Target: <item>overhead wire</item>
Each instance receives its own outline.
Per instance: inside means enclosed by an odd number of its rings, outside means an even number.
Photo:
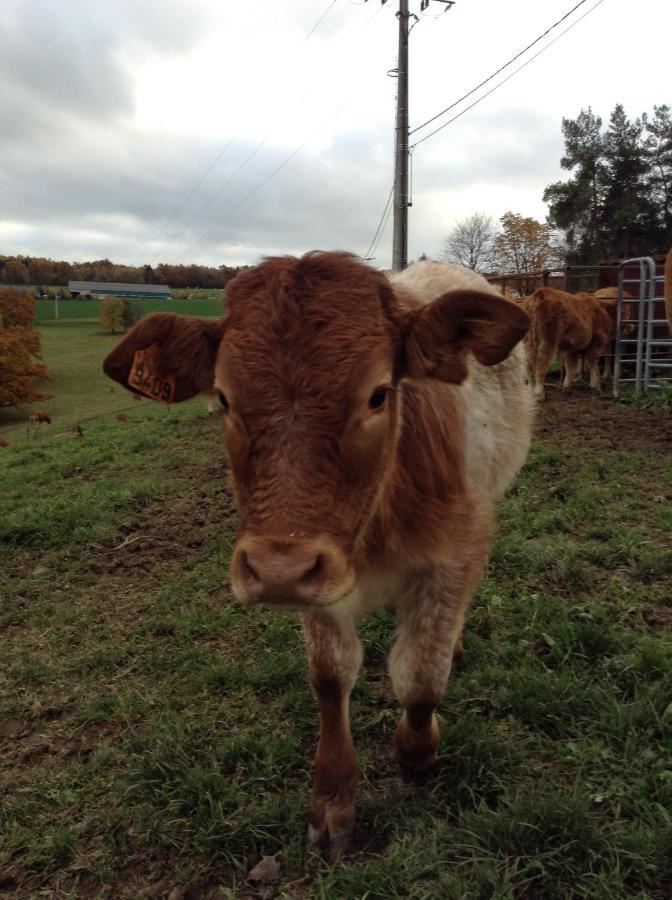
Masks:
[[[257,185],[250,191],[220,219],[206,231],[180,255],[180,259],[191,251],[223,224],[303,150],[313,138],[317,132],[313,132],[310,136],[297,147]],[[331,117],[333,121],[352,101],[356,95],[352,95]],[[381,5],[374,15],[366,21],[365,26],[371,23],[386,6]],[[270,138],[271,134],[269,133],[246,161],[243,165],[247,163],[263,144]],[[232,178],[230,178],[216,193],[206,205],[210,204]],[[204,206],[201,211],[188,223],[178,237],[186,230],[205,208]],[[315,88],[311,87],[304,97]]]
[[[191,245],[180,256],[184,257],[189,253],[233,215],[246,202],[255,194],[297,155],[306,145],[312,137],[305,141],[288,156],[251,191],[246,195],[219,220],[205,232]]]
[[[409,131],[409,136],[425,127],[458,105],[473,94],[503,71],[552,31],[588,0],[581,0],[577,4],[554,23],[533,41],[520,51],[503,65],[501,66],[485,79],[453,103],[421,124]]]
[[[410,152],[473,108],[493,93],[541,55],[562,37],[578,24],[600,5],[605,1],[599,0],[594,5],[528,60],[499,82],[492,88],[454,116],[426,135],[418,140],[409,147]],[[456,101],[449,109],[462,101]],[[465,97],[473,93],[472,89]]]
[[[223,157],[238,135],[234,135],[225,145],[205,171],[198,179],[172,214],[161,225],[156,239],[158,240],[177,217],[210,173]],[[301,44],[307,43],[333,8],[337,0],[329,0],[328,4],[313,25]],[[264,139],[242,166],[237,170],[233,177],[243,168],[263,145],[267,139]],[[180,237],[195,219],[191,219],[174,240]],[[208,202],[199,212],[196,217],[209,206]],[[229,178],[220,190],[230,182]]]
[[[210,197],[183,227],[181,231],[173,237],[174,241],[178,240],[186,231],[202,214],[241,171],[242,171],[267,142],[270,136],[270,133],[262,139],[238,167]]]
[[[297,156],[314,137],[317,132],[314,132],[298,146],[293,151],[260,182],[220,219],[208,229],[191,245],[181,254],[181,258],[185,256],[189,253],[218,228],[223,224],[249,200],[253,196],[262,188],[279,172]],[[350,98],[333,114],[332,119],[336,118],[351,103],[353,98]]]
[[[208,168],[196,182],[180,204],[169,218],[163,224],[160,229],[156,239],[158,240],[179,214],[197,190],[224,155],[235,140],[235,134],[225,145]]]
[[[374,252],[377,247],[385,227],[386,222],[389,215],[390,206],[394,191],[394,181],[393,183],[384,208],[380,218],[379,222],[369,246],[366,252],[363,256],[364,259],[371,259]]]
[[[311,38],[313,34],[317,29],[329,13],[337,1],[338,0],[330,0],[330,2],[313,26],[304,40],[303,43],[305,43]]]

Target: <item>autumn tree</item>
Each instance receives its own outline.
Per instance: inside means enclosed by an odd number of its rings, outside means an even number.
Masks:
[[[533,218],[507,212],[500,219],[502,230],[494,239],[490,264],[493,270],[502,274],[512,274],[537,272],[556,267],[562,264],[564,256],[563,250],[557,241],[550,225],[541,223]],[[531,278],[519,278],[517,282],[517,288],[521,294],[527,294],[534,290],[535,280]]]
[[[118,297],[109,297],[100,301],[99,308],[99,319],[101,327],[106,331],[113,333],[125,331],[125,318],[126,312],[124,300]]]
[[[0,407],[9,407],[46,399],[46,395],[39,393],[36,382],[50,380],[46,367],[41,362],[41,341],[39,333],[32,327],[35,319],[35,303],[33,297],[27,292],[6,288],[0,290]]]
[[[482,271],[488,267],[491,252],[496,233],[496,227],[491,217],[483,213],[474,213],[464,219],[457,222],[446,238],[444,242],[441,258],[446,261],[459,264],[478,271]]]
[[[21,285],[28,284],[28,268],[24,262],[18,258],[7,258],[4,264],[3,271],[3,279],[6,284],[17,285]]]

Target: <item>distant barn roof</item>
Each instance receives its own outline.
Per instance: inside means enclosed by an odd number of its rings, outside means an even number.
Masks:
[[[166,285],[117,283],[110,282],[69,281],[69,292],[116,294],[114,293],[129,294],[158,295],[170,295],[170,287]]]

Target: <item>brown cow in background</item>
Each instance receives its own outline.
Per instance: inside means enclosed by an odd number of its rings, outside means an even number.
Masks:
[[[614,334],[611,339],[605,357],[603,376],[605,380],[611,378],[613,371],[613,366],[616,347],[615,342],[616,319],[617,315],[616,306],[618,287],[606,287],[596,290],[593,295],[596,299],[602,301],[614,301],[605,303],[607,310],[612,317],[614,325]],[[638,308],[635,303],[623,302],[622,308],[621,338],[633,338],[637,333]],[[621,298],[625,301],[632,300],[633,296],[627,291],[623,289]]]
[[[582,356],[589,371],[591,388],[600,391],[599,357],[603,355],[613,335],[615,321],[614,312],[615,300],[596,300],[590,293],[573,294],[543,286],[524,299],[521,305],[530,317],[531,325],[525,340],[528,378],[537,399],[544,399],[544,380],[553,359],[563,352],[566,371],[563,387],[569,390],[579,373]]]
[[[404,710],[394,740],[400,765],[417,773],[436,761],[440,734],[434,711],[444,693],[470,597],[483,569],[494,524],[493,508],[523,463],[530,443],[532,396],[524,382],[522,340],[529,317],[471,270],[426,261],[390,278],[344,253],[313,253],[300,258],[273,258],[237,276],[228,286],[229,315],[219,321],[156,313],[141,321],[105,359],[104,371],[122,384],[168,401],[184,400],[216,385],[223,407],[224,430],[240,523],[230,571],[234,593],[242,602],[298,611],[302,617],[312,683],[319,705],[320,725],[308,834],[311,844],[327,843],[331,857],[346,847],[354,825],[358,769],[349,726],[348,700],[364,655],[355,628],[356,617],[383,606],[396,609],[400,628],[388,662],[393,689]]]

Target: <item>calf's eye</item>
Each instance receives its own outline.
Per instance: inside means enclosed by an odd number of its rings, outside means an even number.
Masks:
[[[221,405],[226,412],[229,408],[229,404],[227,399],[225,395],[221,392],[219,392],[219,401]]]
[[[388,388],[377,388],[370,396],[368,405],[371,410],[381,410],[384,406],[387,398]]]

